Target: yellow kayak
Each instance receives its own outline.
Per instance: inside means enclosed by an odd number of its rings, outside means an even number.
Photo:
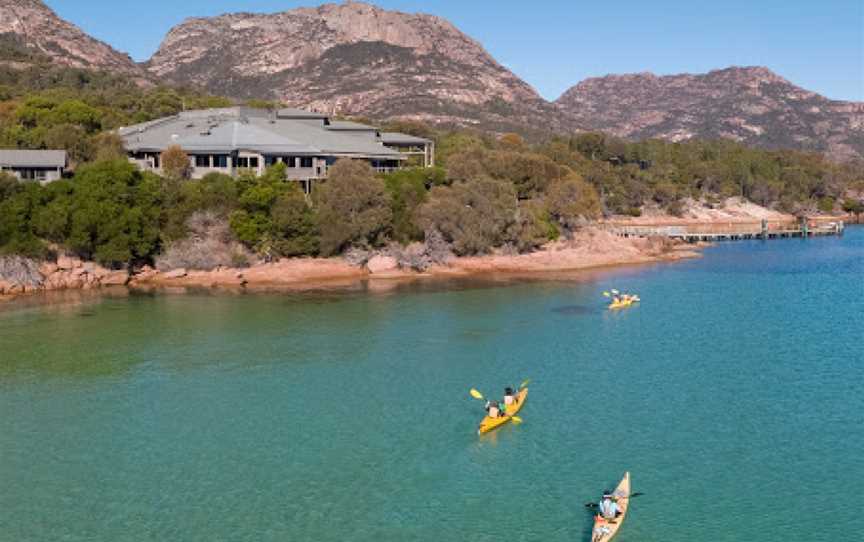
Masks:
[[[516,395],[514,403],[505,408],[506,415],[493,418],[486,415],[479,425],[478,434],[484,434],[505,424],[515,415],[520,411],[527,397],[528,392],[528,388],[522,388],[517,395]]]
[[[626,472],[623,478],[613,493],[617,498],[617,504],[621,514],[611,522],[605,519],[600,515],[595,516],[595,521],[591,541],[594,542],[608,542],[616,536],[623,523],[629,509],[629,499],[631,492],[630,473]]]
[[[640,301],[640,297],[636,296],[624,298],[610,304],[608,308],[611,310],[629,307],[635,303]]]

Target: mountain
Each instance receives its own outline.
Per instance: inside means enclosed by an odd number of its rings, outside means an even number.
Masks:
[[[834,101],[796,86],[764,67],[733,67],[698,75],[686,74],[659,77],[649,73],[610,76],[588,79],[569,89],[555,103],[582,129],[605,131],[628,139],[659,138],[676,141],[692,138],[729,138],[751,145],[768,148],[789,148],[824,151],[838,159],[864,157],[864,103]]]
[[[28,50],[39,56],[46,57],[53,63],[76,68],[99,69],[142,77],[148,74],[128,56],[117,51],[105,43],[93,38],[74,25],[62,19],[40,0],[0,0],[0,53],[15,49],[18,57],[21,50]]]
[[[177,83],[199,85],[211,92],[239,98],[276,99],[293,106],[313,108],[324,112],[382,118],[397,117],[458,124],[482,124],[485,128],[500,129],[529,126],[544,130],[558,121],[554,106],[541,98],[530,86],[495,61],[481,45],[438,16],[384,10],[364,3],[350,2],[269,14],[236,13],[210,18],[192,18],[172,29],[146,67],[154,74]]]
[[[753,146],[824,151],[837,159],[864,158],[864,103],[834,101],[800,88],[763,67],[734,67],[697,75],[687,74],[658,77],[649,73],[609,76],[585,80],[567,91],[554,103],[546,102],[534,89],[497,62],[481,45],[445,20],[435,16],[390,11],[356,1],[268,14],[237,13],[208,18],[190,18],[171,30],[154,56],[143,66],[63,20],[40,0],[0,0],[0,64],[17,66],[31,54],[65,66],[106,70],[145,79],[197,86],[215,94],[242,99],[266,99],[334,114],[380,119],[405,118],[452,125],[473,126],[492,131],[516,131],[530,135],[596,129],[630,139],[653,137],[674,140],[693,138],[731,138]]]

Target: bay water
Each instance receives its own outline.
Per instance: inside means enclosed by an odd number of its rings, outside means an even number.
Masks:
[[[710,248],[697,260],[580,274],[382,284],[303,293],[83,295],[47,305],[16,301],[0,305],[0,541],[539,541],[590,540],[592,517],[586,506],[630,470],[637,497],[617,540],[675,542],[852,540],[864,531],[857,495],[864,479],[864,230],[850,227],[843,237],[731,243]],[[530,377],[523,421],[479,438],[476,431],[484,406],[467,393],[473,387],[492,397]],[[641,305],[611,313],[601,293],[611,287],[639,293]]]

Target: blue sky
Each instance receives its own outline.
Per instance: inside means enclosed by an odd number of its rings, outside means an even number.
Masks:
[[[734,65],[764,65],[798,85],[835,99],[864,100],[864,0],[727,0],[719,1],[679,0],[546,0],[542,1],[506,0],[375,0],[383,8],[412,12],[420,11],[442,16],[482,43],[493,56],[551,100],[557,98],[564,90],[588,76],[649,71],[659,75],[687,72],[698,73]],[[132,3],[121,0],[46,0],[59,15],[138,60],[145,60],[156,50],[168,29],[188,17],[215,15],[230,12],[276,12],[300,6],[318,5],[315,1],[273,0],[152,0]]]

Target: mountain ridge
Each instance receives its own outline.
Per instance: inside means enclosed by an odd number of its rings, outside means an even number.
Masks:
[[[118,51],[106,43],[91,36],[75,25],[61,18],[41,0],[0,0],[0,36],[12,39],[49,58],[53,62],[73,68],[99,69],[122,73],[141,78],[147,78],[147,72],[128,55]]]
[[[657,75],[647,72],[590,77],[576,84],[553,101],[547,101],[530,85],[497,61],[480,43],[440,16],[387,10],[359,1],[299,8],[267,14],[243,12],[207,17],[190,17],[171,29],[152,58],[140,64],[59,17],[40,0],[0,0],[0,38],[11,37],[61,65],[123,73],[142,81],[154,80],[194,86],[237,99],[267,99],[344,116],[418,120],[435,124],[477,127],[496,132],[513,131],[537,135],[581,131],[603,131],[628,139],[656,137],[676,141],[692,138],[727,138],[766,148],[784,147],[825,152],[838,159],[864,158],[864,102],[833,100],[797,86],[764,66],[729,67],[698,74]]]
[[[675,141],[693,138],[727,138],[764,147],[784,147],[823,151],[841,159],[864,156],[864,103],[832,100],[797,86],[764,66],[734,66],[698,74],[682,74],[658,76],[650,73],[615,75],[587,79],[570,88],[555,102],[585,129],[605,131],[624,138],[660,138]]]
[[[308,107],[339,114],[409,117],[420,120],[513,127],[524,122],[546,125],[541,119],[555,109],[529,85],[499,63],[478,43],[444,19],[430,14],[412,14],[385,10],[359,1],[340,4],[325,4],[315,8],[300,8],[269,14],[236,13],[204,18],[190,18],[172,29],[146,66],[154,74],[177,82],[197,84],[239,97],[276,99],[293,106]],[[414,106],[405,103],[405,95],[414,97]]]

